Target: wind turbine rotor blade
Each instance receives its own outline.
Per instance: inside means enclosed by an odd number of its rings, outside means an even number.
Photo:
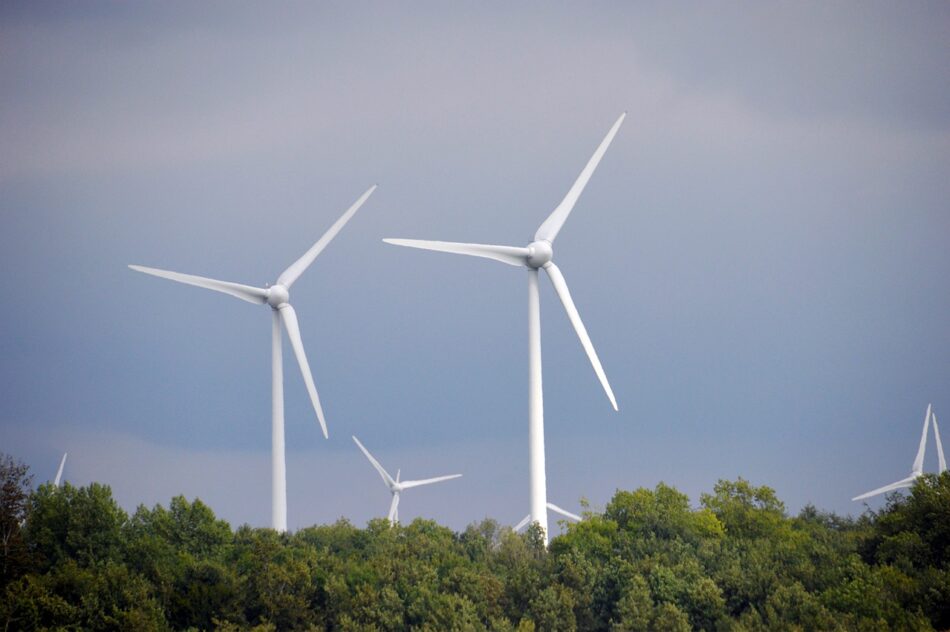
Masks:
[[[397,492],[393,496],[393,497],[388,515],[388,519],[393,527],[398,520],[398,508],[400,496]]]
[[[480,257],[491,259],[514,266],[522,267],[526,265],[530,253],[528,247],[519,247],[468,243],[386,238],[384,242],[388,244],[427,250]]]
[[[450,475],[414,481],[405,481],[401,482],[402,489],[405,489],[439,482],[461,477],[461,474],[453,474],[455,475]]]
[[[552,503],[548,502],[547,507],[551,510],[564,516],[568,518],[578,522],[582,521],[581,517],[577,515],[567,511]]]
[[[912,466],[912,472],[917,473],[922,472],[925,453],[926,443],[929,423],[931,418],[932,405],[928,404],[921,436],[918,451]]]
[[[534,240],[545,240],[553,244],[556,237],[572,210],[599,163],[620,127],[626,115],[625,111],[617,120],[596,150],[563,200],[540,226],[535,235]]]
[[[282,318],[288,337],[297,360],[314,409],[325,438],[329,438],[324,415],[314,383],[301,338],[297,319],[294,309],[289,303],[284,303],[278,310]]]
[[[934,429],[935,439],[938,455],[938,473],[943,473],[946,469],[946,462],[939,433],[936,416],[932,411],[931,418]]]
[[[367,458],[380,475],[384,482],[388,487],[392,488],[396,483],[383,467],[370,453],[354,435],[352,439]]]
[[[266,303],[268,293],[266,289],[235,283],[217,280],[199,276],[186,274],[153,268],[137,265],[128,265],[132,270],[186,284],[213,290],[227,294],[251,303],[260,304]]]
[[[315,259],[359,209],[376,189],[378,185],[374,184],[340,217],[308,251],[282,273],[278,278],[277,283],[289,288],[312,263]]]
[[[917,477],[913,476],[902,480],[882,487],[852,498],[852,501],[857,501],[898,489],[911,487]]]
[[[530,520],[531,516],[529,514],[522,519],[518,524],[513,527],[513,531],[517,532],[527,526]]]
[[[62,457],[53,483],[54,487],[59,487],[60,483],[68,453],[64,453]]]
[[[544,268],[550,279],[559,298],[562,303],[595,372],[614,410],[618,410],[616,400],[600,361],[574,303],[565,280],[559,269],[554,263],[550,262]]]

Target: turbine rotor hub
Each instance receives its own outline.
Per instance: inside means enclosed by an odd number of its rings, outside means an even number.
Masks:
[[[536,269],[542,267],[551,261],[553,257],[553,249],[551,244],[545,240],[539,240],[528,245],[529,253],[527,259],[527,265],[532,268]]]
[[[287,288],[279,283],[268,288],[267,304],[276,309],[289,302],[289,292]]]

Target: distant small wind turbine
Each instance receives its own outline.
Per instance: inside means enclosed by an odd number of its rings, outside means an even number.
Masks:
[[[54,487],[59,487],[64,468],[68,453],[64,452],[56,474],[55,478],[53,482]]]
[[[187,284],[222,292],[251,303],[269,305],[272,309],[272,523],[274,530],[284,532],[287,528],[286,473],[285,461],[281,323],[286,331],[295,355],[314,409],[324,436],[328,437],[326,422],[303,346],[296,314],[289,301],[289,289],[370,196],[377,187],[373,185],[343,214],[305,254],[280,274],[275,284],[261,288],[136,265],[128,265],[133,270]]]
[[[911,475],[901,480],[852,498],[853,501],[861,500],[898,489],[911,487],[916,479],[922,475],[929,423],[933,421],[938,457],[938,465],[939,473],[946,471],[946,463],[935,415],[932,411],[932,406],[928,404],[918,451],[912,466]]]
[[[554,508],[547,502],[544,441],[539,282],[539,269],[543,269],[549,277],[598,379],[614,410],[618,410],[616,399],[585,327],[576,308],[564,277],[553,261],[553,243],[626,116],[625,111],[615,122],[564,198],[537,230],[531,243],[524,247],[403,239],[386,239],[382,241],[395,245],[486,258],[527,269],[528,276],[529,404],[529,456],[530,520],[539,524],[547,539],[547,508]],[[558,510],[569,517],[574,515]]]
[[[410,488],[439,482],[461,477],[461,474],[455,474],[420,480],[412,481],[400,481],[400,470],[397,470],[397,475],[394,480],[390,475],[362,444],[354,435],[352,439],[377,471],[392,494],[392,500],[388,516],[390,522],[394,527],[398,520],[398,507],[400,499],[400,495],[403,490]]]

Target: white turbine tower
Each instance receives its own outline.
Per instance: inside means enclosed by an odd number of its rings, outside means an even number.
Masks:
[[[60,463],[53,483],[54,487],[59,487],[62,475],[64,470],[64,466],[67,458],[67,453],[64,452]]]
[[[401,492],[406,489],[435,483],[461,477],[461,474],[455,474],[420,480],[412,481],[400,481],[400,470],[397,470],[397,475],[394,480],[390,475],[362,444],[354,435],[353,440],[377,471],[386,485],[392,495],[392,499],[388,515],[388,519],[393,527],[398,521],[398,508]]]
[[[306,253],[281,273],[275,284],[261,288],[135,265],[128,266],[133,270],[187,284],[222,292],[251,303],[269,305],[272,309],[272,522],[274,529],[284,532],[287,528],[286,476],[285,455],[281,323],[286,331],[324,436],[328,437],[324,415],[313,380],[302,342],[296,313],[289,302],[289,289],[376,189],[374,184],[342,215]]]
[[[938,465],[939,473],[943,473],[946,469],[946,463],[937,425],[936,417],[932,410],[932,406],[928,405],[917,454],[913,463],[911,474],[906,478],[855,497],[851,500],[857,501],[898,489],[911,487],[916,479],[922,475],[928,430],[928,425],[932,420],[934,427],[935,439],[938,455]]]
[[[487,258],[514,266],[528,268],[529,405],[530,520],[539,524],[547,538],[547,508],[554,508],[547,502],[543,429],[543,406],[538,269],[544,269],[565,309],[595,372],[613,407],[617,411],[616,401],[604,371],[574,303],[563,275],[553,261],[553,243],[626,116],[626,111],[616,121],[562,201],[538,229],[532,242],[524,247],[400,239],[383,239],[389,244]],[[559,510],[570,517],[575,516]]]

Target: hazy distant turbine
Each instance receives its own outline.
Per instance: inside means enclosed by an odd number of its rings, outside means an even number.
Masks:
[[[388,518],[393,527],[398,521],[398,508],[401,492],[406,489],[435,483],[461,477],[461,474],[447,475],[433,478],[411,481],[400,481],[400,470],[398,470],[395,480],[370,453],[354,435],[352,439],[377,471],[388,488],[392,496]]]

